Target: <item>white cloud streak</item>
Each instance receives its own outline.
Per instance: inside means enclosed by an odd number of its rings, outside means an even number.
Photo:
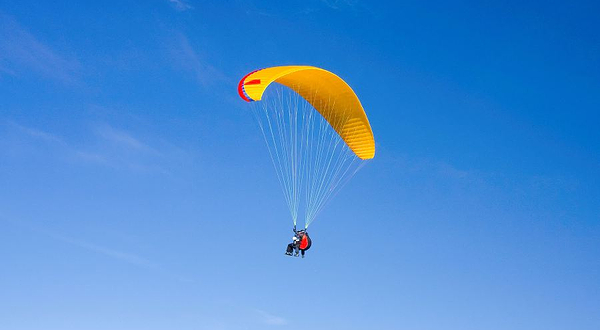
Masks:
[[[107,141],[125,148],[143,151],[149,151],[157,154],[157,151],[147,145],[143,143],[138,139],[134,137],[129,133],[125,131],[116,129],[107,125],[105,125],[98,128],[97,132],[100,137]]]
[[[134,254],[120,251],[109,248],[69,237],[55,234],[51,233],[46,233],[51,237],[66,243],[68,243],[93,252],[101,254],[127,263],[138,266],[151,269],[158,269],[159,265],[153,262],[141,257]]]
[[[96,138],[86,145],[75,145],[56,135],[39,129],[25,126],[8,120],[8,127],[12,127],[15,132],[19,132],[14,143],[26,143],[32,147],[46,149],[50,147],[58,148],[67,159],[109,167],[115,169],[125,169],[139,173],[157,173],[168,175],[173,175],[165,166],[171,163],[171,157],[183,155],[182,151],[178,148],[162,143],[163,147],[160,150],[151,146],[127,131],[115,128],[106,124],[98,125],[92,130]],[[23,139],[23,135],[31,138],[31,140]],[[51,155],[56,156],[56,152]]]
[[[61,234],[36,226],[0,217],[0,219],[17,226],[53,239],[65,243],[90,251],[137,266],[152,269],[159,269],[159,265],[156,263],[134,254],[121,251],[88,242]]]
[[[22,26],[13,18],[0,12],[0,73],[7,74],[13,76],[20,76],[24,73],[29,72],[34,72],[48,78],[66,83],[73,83],[76,79],[76,73],[80,66],[79,62],[74,59],[69,59],[59,53],[39,40]]]
[[[183,0],[168,0],[169,2],[176,10],[181,11],[185,11],[189,10],[194,9],[194,7],[190,5],[190,4]]]
[[[332,9],[340,9],[340,7],[346,6],[351,8],[355,7],[358,3],[358,0],[321,0],[321,2],[325,4],[327,6]]]
[[[207,86],[216,82],[227,80],[224,74],[206,61],[203,58],[198,52],[196,52],[185,35],[178,33],[173,39],[173,46],[170,50],[174,65],[188,72],[192,72],[200,85]]]
[[[57,143],[65,145],[65,143],[62,139],[57,136],[47,132],[34,128],[23,126],[12,121],[9,121],[8,123],[22,132],[34,138],[37,138],[49,142]]]
[[[285,318],[274,315],[262,310],[257,309],[254,311],[256,311],[261,318],[261,319],[264,324],[276,326],[283,326],[288,324],[288,322]]]
[[[8,219],[0,216],[0,219],[6,222],[28,230],[32,232],[40,234],[60,242],[68,244],[118,261],[134,266],[146,269],[162,275],[167,276],[177,281],[189,283],[194,282],[194,280],[187,277],[181,276],[164,269],[157,263],[148,259],[135,254],[118,250],[112,248],[64,235],[53,231],[29,224]]]

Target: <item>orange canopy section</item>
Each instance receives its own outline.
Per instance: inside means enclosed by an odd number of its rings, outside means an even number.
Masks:
[[[336,75],[328,71],[313,66],[279,66],[258,70],[250,73],[241,80],[238,86],[238,91],[241,97],[248,102],[261,100],[264,92],[271,83],[276,82],[292,89],[306,100],[321,114],[355,154],[359,158],[364,160],[373,158],[375,153],[375,144],[373,134],[368,119],[358,98],[354,92],[346,82]]]

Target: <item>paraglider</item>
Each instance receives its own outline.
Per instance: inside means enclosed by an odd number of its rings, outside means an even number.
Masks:
[[[346,182],[354,176],[375,153],[375,143],[372,130],[365,112],[357,96],[347,83],[336,75],[326,70],[311,66],[279,66],[253,71],[242,78],[238,86],[238,93],[243,100],[254,104],[253,111],[264,138],[291,214],[295,235],[292,243],[288,244],[287,255],[298,255],[298,251],[302,251],[302,257],[312,244],[306,230],[324,207]],[[304,229],[296,231],[296,226],[299,218],[304,218]]]
[[[303,259],[306,251],[312,246],[312,241],[305,230],[299,230],[297,231],[295,227],[293,228],[294,234],[292,238],[292,243],[288,244],[286,251],[286,255],[298,257],[300,251]]]
[[[299,246],[300,240],[297,235],[294,235],[292,238],[292,242],[288,244],[285,255],[291,256],[293,255],[298,256]]]

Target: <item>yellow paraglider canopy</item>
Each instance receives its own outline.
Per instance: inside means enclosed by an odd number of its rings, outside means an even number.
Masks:
[[[347,83],[335,74],[319,68],[310,66],[279,66],[258,70],[250,73],[241,80],[238,86],[238,91],[241,97],[248,102],[261,100],[263,93],[271,83],[276,82],[292,89],[312,105],[327,121],[356,155],[363,160],[373,158],[375,153],[375,144],[373,134],[369,122],[362,106],[357,96]]]

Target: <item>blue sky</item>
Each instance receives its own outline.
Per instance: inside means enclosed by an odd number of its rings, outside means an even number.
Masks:
[[[0,9],[0,329],[273,329],[299,326],[316,329],[600,329],[600,103],[600,41],[597,2],[378,2],[353,0],[261,1],[208,1],[158,0],[130,2],[1,2]],[[289,215],[259,131],[245,102],[237,96],[236,83],[244,74],[260,67],[304,63],[334,71],[351,85],[366,108],[377,142],[377,157],[354,178],[310,227],[314,244],[305,260],[284,257],[283,251],[291,235]]]

